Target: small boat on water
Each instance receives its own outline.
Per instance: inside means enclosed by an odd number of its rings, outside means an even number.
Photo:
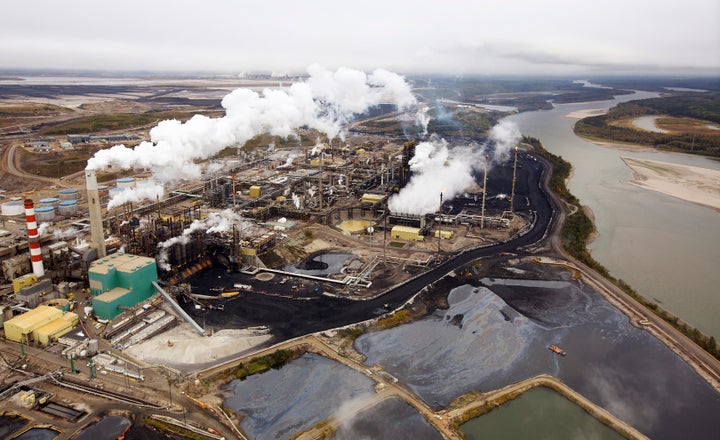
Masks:
[[[549,345],[548,348],[550,350],[557,354],[564,356],[567,354],[566,351],[565,351],[556,345],[552,344],[554,345]]]

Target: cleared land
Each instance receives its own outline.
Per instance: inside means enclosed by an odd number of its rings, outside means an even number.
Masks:
[[[633,184],[645,188],[688,201],[720,210],[720,171],[691,166],[675,164],[651,160],[622,157],[626,165],[632,169],[634,176]]]

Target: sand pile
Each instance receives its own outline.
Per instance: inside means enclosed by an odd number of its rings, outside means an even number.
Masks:
[[[210,336],[201,336],[191,328],[188,324],[184,323],[176,327],[141,343],[128,348],[126,352],[137,359],[150,364],[184,365],[209,362],[239,353],[265,342],[272,337],[265,328],[241,329],[227,329],[218,331]],[[172,346],[168,344],[171,340]]]

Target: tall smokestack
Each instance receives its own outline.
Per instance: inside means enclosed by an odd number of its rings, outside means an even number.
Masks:
[[[28,238],[31,259],[33,272],[37,277],[41,277],[45,275],[42,257],[38,229],[35,214],[33,201],[30,199],[26,199],[24,203],[26,215]]]
[[[91,228],[91,238],[97,250],[99,259],[107,255],[105,244],[104,233],[102,221],[101,207],[95,170],[89,169],[85,169],[86,181]]]
[[[489,159],[489,155],[485,155],[485,162],[483,182],[483,193],[482,197],[481,218],[481,229],[484,229],[485,215],[485,205],[487,190],[487,175]]]

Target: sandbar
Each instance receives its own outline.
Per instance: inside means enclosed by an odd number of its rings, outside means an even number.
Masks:
[[[634,178],[632,184],[694,203],[709,207],[720,211],[720,171],[705,168],[637,158],[621,157],[624,162],[633,172]]]
[[[577,110],[569,113],[564,116],[575,119],[581,119],[587,117],[603,115],[607,113],[609,109],[605,108],[606,109],[593,109]]]

